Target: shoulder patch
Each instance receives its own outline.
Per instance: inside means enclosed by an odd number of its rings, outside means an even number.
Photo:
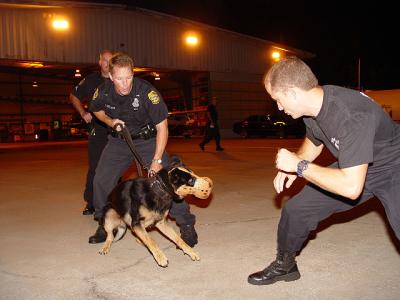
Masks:
[[[158,94],[156,94],[158,93],[154,91],[150,91],[148,94],[148,98],[150,99],[153,104],[158,104],[160,102],[160,98]]]
[[[99,91],[99,90],[97,87],[93,95],[92,100],[94,100],[98,97]]]

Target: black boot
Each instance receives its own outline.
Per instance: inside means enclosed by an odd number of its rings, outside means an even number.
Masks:
[[[300,278],[300,274],[295,260],[296,253],[292,253],[280,251],[278,252],[276,260],[271,263],[268,267],[261,271],[249,275],[248,280],[249,283],[255,285],[266,285],[274,283],[277,281],[292,281],[296,280]]]
[[[93,206],[92,206],[87,203],[85,207],[82,212],[83,215],[91,215],[94,213],[94,209]]]
[[[107,234],[103,226],[101,225],[99,225],[94,235],[90,236],[88,242],[92,244],[104,242],[106,240]]]
[[[193,225],[181,225],[180,228],[181,237],[184,242],[188,245],[193,248],[198,242],[198,236]]]

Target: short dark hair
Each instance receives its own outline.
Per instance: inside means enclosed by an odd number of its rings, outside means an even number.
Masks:
[[[133,69],[134,65],[133,60],[131,57],[126,54],[121,52],[118,52],[114,54],[110,60],[109,65],[110,73],[112,73],[115,66],[120,67],[129,67]]]
[[[104,54],[108,53],[112,55],[114,54],[111,50],[107,49],[103,49],[99,54],[99,58],[101,59],[101,58]]]
[[[264,83],[266,87],[269,82],[271,90],[285,90],[292,87],[296,87],[301,89],[307,91],[318,86],[318,81],[316,77],[308,65],[306,64],[300,59],[294,56],[290,56],[281,60],[273,65],[266,74],[264,78]]]

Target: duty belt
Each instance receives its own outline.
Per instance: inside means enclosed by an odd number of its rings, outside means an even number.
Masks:
[[[111,132],[111,136],[124,140],[125,140],[125,139],[124,135],[119,132],[113,131]],[[135,134],[137,135],[130,135],[132,140],[134,140],[142,138],[143,137],[139,134]]]
[[[132,140],[141,138],[145,140],[150,139],[156,137],[157,131],[157,130],[154,124],[149,123],[143,126],[142,126],[137,134],[131,135],[127,129],[124,130],[124,132],[120,131],[113,130],[111,134],[114,137],[120,138],[126,140],[127,142],[126,136],[129,134]]]

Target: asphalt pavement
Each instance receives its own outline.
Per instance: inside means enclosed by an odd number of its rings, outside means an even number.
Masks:
[[[199,244],[194,247],[201,257],[201,261],[193,261],[156,230],[149,232],[170,260],[167,268],[160,268],[145,247],[137,243],[130,232],[120,241],[112,245],[110,253],[104,256],[97,253],[101,246],[88,244],[87,239],[97,228],[91,216],[84,216],[80,213],[84,205],[82,195],[87,167],[85,141],[12,144],[0,144],[0,238],[3,243],[0,249],[0,299],[238,299],[400,299],[400,244],[391,231],[381,204],[374,199],[350,212],[333,216],[321,223],[297,258],[301,279],[293,282],[281,282],[268,286],[254,286],[247,283],[247,275],[266,267],[276,256],[276,232],[282,206],[295,193],[300,190],[304,182],[298,181],[294,187],[277,196],[271,183],[275,175],[274,157],[278,148],[283,147],[294,150],[300,145],[300,140],[253,139],[249,140],[223,139],[224,152],[215,152],[215,143],[207,144],[205,153],[199,150],[198,139],[176,139],[169,140],[168,151],[181,156],[185,163],[199,175],[212,178],[215,186],[212,197],[206,200],[190,198],[191,210],[197,217],[196,228],[199,235]],[[331,159],[327,154],[319,161],[323,164]],[[134,169],[130,169],[125,177],[135,176]]]

